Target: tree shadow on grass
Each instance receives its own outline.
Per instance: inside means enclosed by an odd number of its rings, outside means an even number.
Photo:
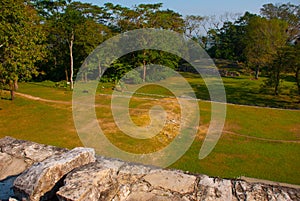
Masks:
[[[0,89],[0,99],[3,100],[7,100],[11,101],[10,92],[6,91],[8,90],[3,90],[2,88],[2,92]]]
[[[11,102],[11,98],[7,97],[1,97],[2,100],[10,100]]]
[[[296,82],[296,80],[295,76],[289,75],[287,75],[283,77],[283,80],[287,82]]]
[[[253,89],[243,88],[244,87],[239,88],[228,86],[226,86],[226,91],[227,99],[229,103],[239,104],[246,105],[254,106],[267,107],[279,108],[288,109],[300,109],[300,105],[295,102],[294,99],[290,98],[291,97],[280,95],[282,96],[276,96],[269,94],[260,92],[257,90]]]
[[[227,85],[225,87],[227,102],[228,103],[243,105],[255,106],[264,107],[281,108],[286,109],[300,109],[300,105],[298,102],[297,104],[297,99],[289,98],[291,97],[280,96],[276,96],[264,93],[260,93],[258,89],[250,89],[246,87],[238,87]],[[200,83],[198,84],[191,84],[191,85],[195,92],[197,98],[202,100],[206,100],[211,101],[210,96],[207,88],[206,85]]]

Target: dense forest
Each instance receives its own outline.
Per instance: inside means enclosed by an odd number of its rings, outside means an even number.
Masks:
[[[205,49],[212,58],[226,60],[236,64],[243,68],[253,72],[253,79],[258,79],[262,72],[266,79],[264,87],[271,88],[275,96],[280,93],[279,87],[284,76],[289,75],[294,81],[298,89],[297,93],[300,97],[300,5],[286,4],[266,4],[261,7],[259,15],[248,12],[241,14],[226,13],[220,16],[194,16],[184,16],[172,10],[162,8],[162,4],[140,4],[129,8],[107,2],[103,7],[74,1],[54,0],[3,0],[0,3],[0,16],[1,20],[0,29],[0,88],[5,88],[10,90],[13,98],[19,82],[32,80],[39,81],[47,80],[58,81],[66,80],[73,89],[73,82],[79,69],[88,55],[102,42],[120,33],[141,28],[150,28],[171,30],[177,32],[198,43]],[[174,69],[179,69],[182,62],[180,58],[167,52],[150,50],[135,52],[120,58],[109,66],[101,80],[112,82],[117,80],[128,71],[138,66],[144,66],[144,75],[140,81],[144,82],[153,79],[146,74],[146,65],[151,63],[165,65]],[[158,72],[157,77],[166,76],[167,72]]]

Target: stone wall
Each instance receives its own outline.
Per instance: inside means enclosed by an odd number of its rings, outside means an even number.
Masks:
[[[94,150],[87,148],[77,148],[70,150],[15,139],[8,137],[0,139],[0,180],[5,181],[11,178],[10,176],[17,175],[12,183],[14,194],[11,194],[10,200],[56,200],[75,201],[112,200],[116,201],[131,200],[154,200],[158,201],[167,200],[173,201],[202,200],[224,201],[255,200],[300,200],[300,190],[297,186],[291,187],[262,183],[248,182],[242,180],[213,178],[205,175],[196,175],[187,173],[177,170],[170,170],[126,162],[115,159],[111,159],[99,156],[95,156]],[[0,186],[0,192],[4,193],[5,189]]]

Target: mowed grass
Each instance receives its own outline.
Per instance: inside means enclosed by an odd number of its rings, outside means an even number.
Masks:
[[[79,139],[75,130],[71,111],[71,105],[48,103],[30,100],[18,96],[13,102],[5,99],[0,99],[0,137],[9,136],[21,139],[28,140],[40,143],[69,148],[73,148],[77,146],[83,146]],[[4,97],[8,97],[8,94],[5,94]]]
[[[258,80],[253,80],[253,77],[243,75],[239,77],[223,77],[222,80],[224,84],[227,102],[235,104],[254,106],[290,109],[300,109],[300,97],[295,95],[296,87],[295,82],[288,79],[285,80],[280,84],[281,94],[274,97],[272,89],[261,91],[261,86],[263,85],[266,78],[262,77]],[[19,92],[47,99],[56,100],[71,101],[72,97],[72,91],[64,88],[55,88],[55,83],[49,81],[39,82],[19,83]],[[195,93],[196,97],[203,100],[210,100],[210,97],[204,81],[199,74],[181,72],[180,74],[185,78],[192,88],[193,92],[191,89],[183,88],[180,81],[178,81],[178,77],[173,77],[160,81],[159,83],[166,86],[170,86],[175,92],[175,94],[185,92],[184,95],[188,95],[190,93]],[[166,96],[175,96],[168,90],[166,90],[158,86],[152,85],[143,87],[142,83],[139,92],[142,93],[154,94]],[[100,83],[97,90],[97,93],[104,94],[111,94],[114,85],[110,83]],[[125,90],[131,91],[132,87],[129,85]],[[143,94],[135,94],[138,96],[146,96]]]
[[[185,170],[190,172],[199,173],[226,178],[235,178],[243,176],[293,184],[300,184],[300,175],[299,171],[300,165],[300,145],[295,143],[277,143],[267,142],[223,134],[217,145],[209,156],[202,160],[197,160],[199,152],[202,143],[196,140],[186,154],[179,160],[170,167]]]
[[[199,101],[201,120],[198,135],[193,144],[183,157],[169,167],[181,169],[196,173],[200,173],[228,178],[235,178],[241,176],[251,177],[295,184],[300,184],[300,143],[292,142],[276,142],[250,138],[247,136],[273,140],[300,140],[299,131],[300,111],[296,110],[282,110],[232,105],[227,105],[227,114],[225,127],[222,136],[211,154],[203,160],[199,160],[198,156],[210,119],[210,102]],[[18,96],[14,102],[4,99],[0,99],[0,137],[9,136],[41,143],[70,148],[82,145],[74,127],[71,105],[50,103],[39,101],[29,100]],[[104,129],[106,135],[111,142],[124,150],[137,153],[147,153],[164,147],[173,138],[167,139],[163,134],[148,140],[139,140],[129,137],[120,131],[114,122],[110,106],[110,95],[103,95],[99,93],[111,94],[111,86],[104,84],[104,88],[100,87],[95,99],[97,104],[96,111],[100,126]],[[149,92],[150,87],[151,93],[172,96],[169,91],[153,86],[149,87],[141,87],[135,97],[130,100],[129,110],[134,123],[140,126],[145,126],[149,121],[147,109],[154,105],[159,104],[163,106],[174,105],[169,98],[141,95],[140,93]],[[25,83],[20,85],[21,92],[53,100],[71,100],[71,91],[64,89],[58,89],[38,83]],[[177,109],[165,107],[166,110],[178,112]],[[192,82],[196,82],[195,78],[187,78]],[[235,133],[243,136],[233,135],[227,132]],[[160,100],[154,100],[150,98],[157,98]],[[201,85],[201,80],[197,80]],[[5,94],[4,98],[9,96]]]
[[[68,89],[64,88],[55,87],[55,83],[50,81],[46,81],[42,82],[36,82],[20,83],[19,86],[18,92],[46,99],[54,100],[67,101],[71,101],[72,99],[72,91]]]
[[[274,97],[272,89],[264,90],[262,92],[262,86],[266,78],[262,77],[255,81],[252,76],[247,76],[243,75],[239,77],[223,77],[222,80],[223,81],[226,93],[227,102],[235,104],[256,106],[281,108],[300,109],[300,97],[296,95],[296,82],[285,80],[280,84],[281,94]],[[185,77],[189,83],[193,88],[195,92],[197,97],[204,100],[210,100],[209,94],[206,86],[203,80],[199,74],[189,73],[181,73],[181,75]]]

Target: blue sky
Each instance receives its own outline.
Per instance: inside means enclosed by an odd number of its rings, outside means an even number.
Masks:
[[[258,13],[263,4],[272,3],[274,4],[279,3],[285,3],[289,2],[293,4],[300,4],[300,0],[188,0],[190,1],[184,0],[150,0],[146,1],[140,0],[110,0],[106,1],[98,0],[79,0],[83,2],[95,4],[101,6],[106,2],[110,2],[114,4],[118,4],[129,7],[143,3],[163,3],[165,9],[168,8],[172,10],[176,11],[183,15],[192,15],[190,14],[197,15],[218,15],[222,14],[226,12],[240,13],[244,13],[245,11],[249,11],[252,13]]]

